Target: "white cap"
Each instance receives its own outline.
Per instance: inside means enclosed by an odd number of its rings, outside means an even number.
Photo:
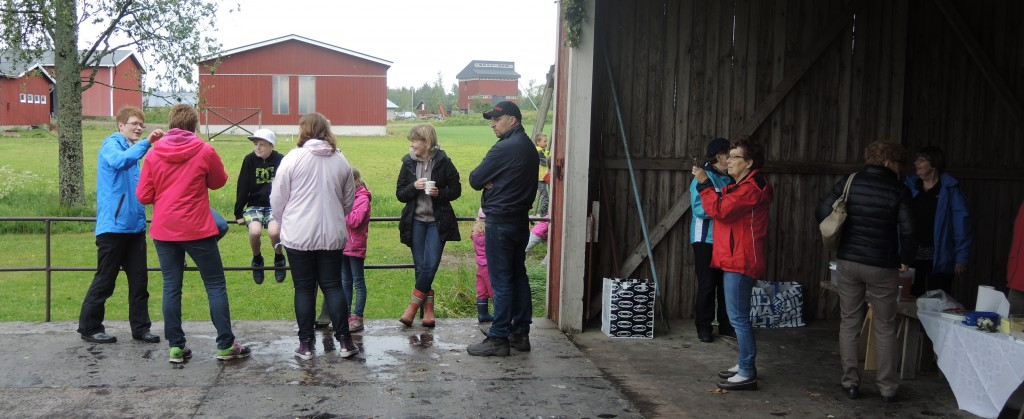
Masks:
[[[276,145],[276,136],[272,130],[263,128],[265,129],[259,129],[252,134],[254,135],[248,136],[248,140],[254,140],[261,139],[267,141],[272,145]]]

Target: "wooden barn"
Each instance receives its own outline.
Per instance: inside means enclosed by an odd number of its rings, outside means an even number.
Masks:
[[[514,62],[502,61],[495,61],[473,60],[457,75],[458,85],[458,109],[468,109],[476,99],[484,103],[495,104],[502,101],[509,100],[518,103],[519,96],[518,81],[521,76],[516,72]]]
[[[20,64],[4,56],[0,56],[0,128],[7,128],[45,125],[50,123],[51,107],[51,99],[50,94],[55,83],[54,79],[48,74],[40,63],[26,64]]]
[[[692,159],[711,138],[749,135],[766,145],[768,177],[775,190],[768,235],[768,279],[801,282],[805,292],[805,315],[812,318],[829,314],[819,299],[831,255],[823,248],[813,211],[838,179],[863,167],[864,146],[877,139],[898,142],[907,147],[910,160],[915,150],[929,144],[946,149],[948,173],[960,180],[972,211],[976,237],[967,273],[953,283],[953,297],[973,307],[978,284],[1004,289],[1011,224],[1024,196],[1024,3],[1008,0],[973,2],[962,0],[787,0],[642,0],[630,1],[586,0],[578,46],[559,48],[552,161],[552,204],[548,312],[564,331],[574,331],[593,324],[600,309],[601,281],[603,277],[652,278],[652,265],[644,241],[630,178],[630,165],[650,235],[653,259],[662,293],[659,311],[668,318],[692,318],[696,285],[688,233],[690,216],[688,189]],[[574,18],[563,14],[560,41],[567,35],[565,20]],[[593,242],[588,241],[588,225],[594,219]]]
[[[297,133],[299,116],[317,111],[330,119],[336,134],[355,135],[385,135],[387,119],[387,72],[392,63],[386,60],[296,35],[288,35],[228,50],[200,62],[199,91],[203,129],[214,133],[237,126],[236,133],[251,132],[258,128],[268,128],[279,133]]]
[[[82,93],[82,116],[89,117],[114,117],[121,106],[126,105],[143,106],[142,82],[145,72],[136,53],[130,50],[114,50],[100,59],[94,79],[95,83]],[[55,74],[55,63],[52,51],[45,53],[42,59],[43,64],[51,74]],[[94,68],[90,67],[82,71],[83,86],[92,74]],[[59,101],[60,92],[56,92],[54,102]],[[52,108],[55,114],[57,110],[56,102]]]

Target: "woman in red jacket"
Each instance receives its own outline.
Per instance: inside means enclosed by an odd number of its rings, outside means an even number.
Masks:
[[[170,363],[181,363],[191,357],[191,350],[187,347],[181,321],[181,304],[183,273],[185,253],[189,254],[198,268],[207,292],[211,319],[217,331],[217,359],[224,360],[249,357],[250,349],[237,343],[231,329],[230,312],[223,266],[217,243],[219,231],[210,209],[208,189],[219,189],[225,185],[227,177],[222,161],[216,151],[193,133],[198,129],[199,114],[193,106],[180,104],[173,107],[169,114],[169,130],[160,142],[154,144],[144,162],[136,192],[138,200],[144,205],[153,204],[153,218],[150,230],[163,274],[163,310],[166,337],[170,347]]]
[[[719,376],[725,380],[718,383],[719,388],[731,390],[757,390],[757,374],[755,365],[756,347],[750,319],[750,298],[754,281],[762,277],[766,269],[765,240],[768,224],[768,210],[773,198],[773,189],[758,170],[764,163],[763,147],[743,137],[731,143],[726,171],[737,182],[724,187],[719,195],[703,168],[695,166],[691,169],[698,182],[697,189],[700,193],[704,212],[714,220],[713,231],[713,254],[711,266],[724,271],[723,279],[728,317],[735,331],[739,348],[737,365],[720,372]]]

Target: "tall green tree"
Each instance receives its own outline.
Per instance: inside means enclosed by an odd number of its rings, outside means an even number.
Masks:
[[[81,93],[98,82],[95,78],[102,58],[118,49],[132,49],[138,53],[159,87],[176,92],[181,85],[194,85],[196,74],[195,63],[202,57],[214,55],[221,46],[208,32],[215,27],[218,4],[214,0],[0,0],[0,47],[17,59],[30,63],[53,51],[58,95],[59,192],[61,205],[78,206],[85,204],[81,118],[82,114]],[[94,28],[100,33],[80,44],[79,35],[82,27]]]

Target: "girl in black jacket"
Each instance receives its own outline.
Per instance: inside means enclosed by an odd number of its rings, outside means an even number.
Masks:
[[[461,185],[458,171],[446,153],[440,149],[434,127],[428,124],[420,124],[412,128],[407,137],[410,142],[410,153],[403,157],[396,188],[396,198],[405,204],[399,224],[401,242],[411,248],[415,269],[415,285],[409,306],[400,318],[400,322],[411,327],[416,311],[423,305],[422,323],[423,327],[434,327],[434,293],[431,288],[446,241],[460,241],[460,234],[451,202],[461,196]]]

